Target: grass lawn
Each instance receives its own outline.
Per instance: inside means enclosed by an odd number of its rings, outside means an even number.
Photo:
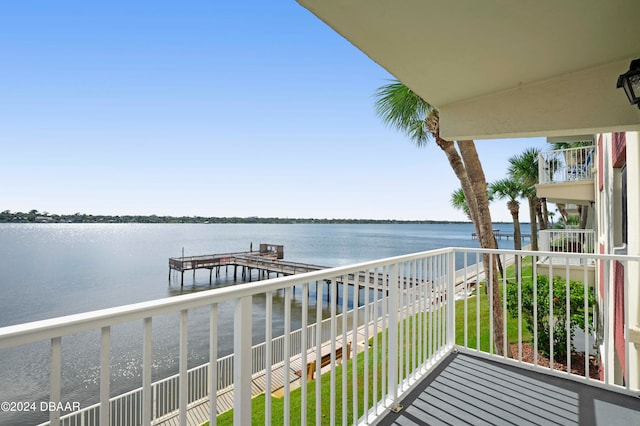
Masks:
[[[352,361],[346,361],[336,368],[336,424],[342,424],[342,394],[347,393],[347,422],[351,423],[353,419]],[[380,367],[382,350],[382,337],[388,334],[384,332],[377,335],[378,357],[377,368],[374,369],[373,356],[373,338],[370,339],[367,373],[369,377],[368,406],[372,407],[373,383],[373,375],[377,374],[378,399],[381,395],[382,372]],[[481,350],[489,351],[489,306],[488,299],[481,284],[480,289],[480,332],[479,341]],[[476,292],[467,299],[468,333],[468,348],[476,348],[478,343],[476,332],[477,305]],[[365,353],[361,352],[357,355],[358,396],[358,416],[364,415],[364,401]],[[323,402],[322,424],[330,424],[330,373],[325,373],[320,378],[322,384],[320,397]],[[301,387],[292,391],[290,395],[290,420],[292,424],[299,424],[301,420]],[[265,406],[265,395],[262,394],[252,399],[252,424],[264,424]],[[456,344],[464,345],[464,300],[458,300],[456,304]],[[307,424],[315,424],[315,403],[316,399],[315,380],[307,383]],[[284,399],[272,397],[272,424],[282,424],[284,420]],[[509,343],[518,342],[518,321],[508,316],[507,325]],[[233,410],[219,415],[217,420],[219,425],[233,425]],[[342,389],[342,369],[347,368],[347,389]],[[413,334],[413,318],[408,318],[408,325],[410,346]],[[413,359],[405,357],[402,361],[401,375],[404,376],[406,361],[413,365]],[[507,268],[507,276],[513,278],[513,265]],[[523,341],[530,339],[529,333],[523,328]],[[407,325],[404,321],[399,325],[406,335]],[[431,354],[423,353],[422,358],[415,361],[419,362],[424,360]],[[421,313],[415,317],[428,316],[428,313]],[[527,273],[531,275],[530,259]],[[409,350],[408,356],[413,357],[413,351]],[[523,276],[527,274],[525,265]]]
[[[490,306],[487,293],[485,295],[484,285],[486,284],[483,280],[480,284],[480,331],[479,338],[480,350],[489,352],[490,330],[489,324],[490,318]],[[477,326],[477,293],[475,290],[472,297],[467,298],[467,346],[473,349],[477,348],[478,343]],[[464,347],[464,300],[460,300],[456,302],[456,344]],[[509,343],[518,343],[518,319],[514,318],[507,314],[507,334]],[[531,278],[533,269],[532,266],[532,259],[530,256],[522,259],[522,279]],[[507,286],[513,285],[517,285],[515,274],[515,265],[511,264],[506,269],[505,274],[507,281]],[[528,342],[533,338],[526,328],[523,322],[522,327],[522,342]],[[503,293],[503,280],[500,278],[500,289],[502,295]]]

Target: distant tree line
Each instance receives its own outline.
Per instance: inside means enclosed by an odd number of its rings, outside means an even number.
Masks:
[[[28,212],[13,212],[6,210],[0,212],[0,223],[189,223],[212,224],[237,224],[241,223],[252,224],[310,224],[314,223],[321,224],[431,224],[464,223],[464,222],[425,220],[364,219],[289,218],[269,217],[220,217],[186,216],[177,217],[171,216],[145,215],[95,215],[79,213],[71,214],[53,214],[45,211],[41,212],[35,209]]]

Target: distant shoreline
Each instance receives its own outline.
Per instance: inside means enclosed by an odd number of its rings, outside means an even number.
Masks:
[[[43,213],[33,210],[28,213],[18,212],[11,212],[7,210],[0,213],[0,223],[138,223],[143,224],[148,223],[169,224],[174,223],[197,224],[472,224],[468,221],[419,220],[374,219],[314,218],[291,218],[269,217],[222,217],[184,216],[180,217],[170,216],[144,215],[94,215],[77,213],[72,215]],[[512,224],[509,222],[494,222],[498,224]]]

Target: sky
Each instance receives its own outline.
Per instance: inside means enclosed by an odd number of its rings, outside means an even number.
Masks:
[[[450,193],[460,186],[443,153],[434,143],[419,149],[401,133],[384,125],[374,112],[374,92],[394,77],[293,0],[228,2],[208,1],[164,2],[114,0],[105,2],[43,1],[4,1],[0,7],[0,210],[121,215],[141,215],[399,219],[404,220],[467,220],[463,213],[450,207]],[[530,147],[546,147],[544,138],[479,141],[475,142],[489,182],[506,176],[508,158]],[[492,203],[492,218],[496,221],[512,221],[504,201]],[[520,220],[527,221],[526,202],[522,202]]]

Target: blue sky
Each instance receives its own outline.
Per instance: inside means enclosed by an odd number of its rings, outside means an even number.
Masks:
[[[191,1],[186,2],[62,1],[0,2],[0,210],[27,211],[32,209],[60,213],[183,215],[465,220],[464,215],[449,206],[450,193],[459,186],[444,156],[434,143],[419,150],[398,132],[383,125],[374,113],[374,91],[393,77],[293,0],[274,2],[247,1],[239,2]],[[489,181],[506,176],[507,158],[530,146],[545,147],[544,139],[476,142]],[[493,219],[511,221],[503,201],[492,206]],[[522,221],[529,217],[523,202]]]

